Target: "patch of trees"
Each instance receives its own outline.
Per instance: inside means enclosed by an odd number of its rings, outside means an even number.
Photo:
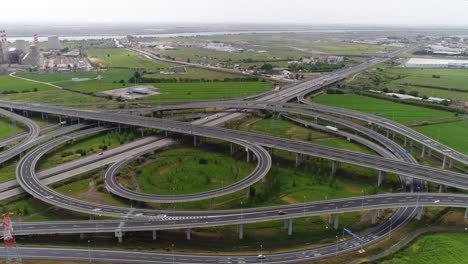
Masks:
[[[442,77],[439,75],[434,74],[433,73],[432,78],[440,79]]]
[[[326,90],[326,93],[329,94],[344,94],[345,92],[341,90],[337,89],[330,88]]]
[[[33,88],[32,92],[31,90],[23,90],[19,92],[20,91],[12,90],[6,90],[1,92],[1,94],[7,95],[8,94],[16,94],[21,92],[22,93],[37,92],[38,90],[37,88]]]
[[[343,68],[346,65],[343,63],[335,64],[331,64],[319,62],[318,62],[314,64],[293,64],[288,66],[289,71],[298,72],[300,71],[305,72],[314,72],[331,71]]]
[[[259,77],[249,77],[225,78],[221,80],[219,79],[213,79],[211,80],[203,78],[198,79],[192,78],[155,78],[141,77],[138,82],[147,83],[190,83],[211,82],[255,82],[259,81]],[[128,80],[130,84],[132,79],[134,81],[133,77]]]

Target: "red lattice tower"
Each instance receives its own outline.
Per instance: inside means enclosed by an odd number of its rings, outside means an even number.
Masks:
[[[5,30],[0,30],[0,43],[4,43],[6,38],[6,35]]]
[[[11,261],[12,257],[16,257],[16,263],[20,263],[22,262],[20,256],[19,258],[18,252],[16,248],[16,241],[13,228],[13,225],[10,218],[10,214],[7,210],[4,215],[3,226],[3,236],[5,249],[7,253],[7,263],[11,263]],[[15,256],[11,256],[11,253],[15,254],[13,255]],[[9,250],[12,249],[14,250]]]

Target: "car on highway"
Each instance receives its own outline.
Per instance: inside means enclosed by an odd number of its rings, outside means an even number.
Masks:
[[[284,215],[287,213],[283,211],[281,209],[278,213],[278,215]]]
[[[259,254],[257,257],[257,259],[263,259],[261,260],[266,259],[266,256],[262,254]]]

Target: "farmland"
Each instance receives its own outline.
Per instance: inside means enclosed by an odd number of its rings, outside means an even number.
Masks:
[[[24,131],[24,129],[15,125],[12,124],[9,119],[0,118],[0,141],[7,138],[11,137],[20,133]]]
[[[3,94],[11,92],[11,91],[21,93],[26,93],[33,92],[36,88],[37,90],[38,91],[45,91],[53,89],[56,89],[52,87],[44,84],[43,84],[31,82],[24,80],[19,79],[6,75],[0,75],[0,94]]]
[[[199,68],[190,67],[186,67],[186,72],[182,72],[168,75],[157,73],[145,74],[144,77],[147,78],[158,78],[162,79],[175,78],[179,79],[180,78],[196,79],[215,80],[215,79],[222,80],[226,78],[236,78],[241,77],[241,75],[215,71]]]
[[[273,84],[266,82],[205,82],[201,83],[161,83],[153,84],[159,89],[160,95],[155,95],[143,98],[143,100],[174,100],[191,99],[195,100],[202,99],[217,99],[238,97],[250,95],[273,89]]]
[[[372,114],[377,114],[388,119],[404,124],[423,121],[433,121],[442,120],[448,118],[453,118],[454,114],[449,112],[402,104],[379,99],[351,94],[339,95],[325,94],[315,98],[315,102],[321,104],[360,111]]]
[[[133,51],[118,48],[104,49],[92,48],[94,49],[88,49],[84,52],[90,60],[94,63],[106,67],[117,67],[140,68],[144,68],[148,70],[157,70],[176,66],[176,64],[166,62],[154,61],[150,60],[139,55]]]
[[[449,146],[467,155],[468,155],[468,146],[467,142],[468,132],[468,121],[460,121],[458,122],[432,125],[428,125],[414,128],[419,132],[420,132]]]
[[[466,263],[468,256],[468,251],[465,250],[468,246],[468,235],[461,233],[441,233],[439,234],[434,234],[423,236],[403,250],[400,251],[394,254],[390,260],[382,261],[378,263],[385,264],[437,264],[441,263],[448,264],[453,264]]]
[[[329,54],[340,55],[354,55],[373,54],[381,52],[387,52],[392,51],[396,49],[395,47],[388,47],[380,45],[353,44],[347,43],[328,43],[325,45],[321,44],[317,44],[307,45],[306,47],[314,50]]]
[[[446,98],[451,100],[460,102],[468,99],[468,87],[466,84],[468,81],[468,70],[464,69],[410,69],[393,67],[397,64],[387,63],[376,68],[368,70],[357,75],[352,81],[344,82],[343,85],[356,90],[367,89],[380,90],[388,89],[389,91],[396,92],[403,90],[407,93],[416,91],[419,97],[433,97]]]
[[[464,69],[410,69],[392,68],[387,70],[387,74],[398,75],[401,77],[393,81],[390,83],[397,84],[402,84],[439,87],[446,88],[453,88],[468,91],[468,70]],[[435,78],[432,76],[438,76]]]
[[[98,98],[93,96],[81,94],[63,90],[59,90],[50,90],[38,92],[34,92],[23,94],[11,94],[0,96],[1,100],[8,100],[26,102],[34,102],[41,103],[58,104],[81,103],[88,103],[101,102],[107,100],[104,98]]]

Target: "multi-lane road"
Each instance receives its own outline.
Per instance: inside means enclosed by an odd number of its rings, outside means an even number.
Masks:
[[[392,220],[385,222],[363,236],[360,241],[354,239],[335,245],[308,251],[269,255],[267,263],[288,263],[320,258],[350,251],[360,246],[364,246],[379,240],[408,221],[413,214],[423,206],[443,206],[466,207],[468,203],[467,196],[448,194],[432,194],[422,193],[382,195],[286,206],[224,211],[160,211],[106,206],[83,202],[55,193],[38,180],[34,166],[38,159],[51,148],[70,139],[61,137],[39,147],[23,158],[18,167],[18,179],[22,187],[37,198],[60,207],[90,214],[116,216],[131,220],[114,221],[51,223],[30,223],[17,226],[15,231],[19,234],[36,234],[90,232],[117,232],[137,230],[154,230],[239,224],[286,219],[292,229],[292,218],[387,208],[412,208],[405,210],[399,210],[392,216]],[[232,110],[211,118],[203,125],[130,115],[123,113],[118,113],[73,109],[40,104],[16,103],[0,101],[0,107],[76,117],[83,119],[153,128],[197,136],[209,137],[231,141],[238,140],[251,145],[252,151],[257,146],[282,149],[298,153],[320,157],[367,167],[387,172],[395,172],[404,177],[417,178],[464,189],[468,189],[468,176],[464,174],[441,170],[415,164],[415,159],[401,154],[401,148],[384,143],[384,137],[372,134],[364,128],[355,128],[349,124],[344,124],[372,138],[397,155],[402,161],[389,156],[379,157],[325,147],[303,142],[244,132],[213,127],[209,125],[215,125],[242,115]],[[270,104],[274,102],[283,102],[321,88],[328,84],[382,62],[388,58],[371,59],[363,64],[310,81],[301,82],[276,92],[265,93],[255,99],[260,102],[249,103],[253,105],[268,102],[264,109],[289,108],[285,113],[301,108],[296,104]],[[208,262],[221,263],[248,263],[259,262],[254,256],[236,257],[237,261],[230,257],[195,256],[189,255],[172,255],[174,263],[204,263]],[[127,257],[120,258],[120,262],[159,263],[167,263],[168,254],[147,253],[144,260],[127,251]],[[36,250],[21,249],[24,254],[42,258],[47,250],[42,249]],[[101,251],[94,251],[103,260],[112,261],[113,252]],[[83,260],[82,252],[78,250],[70,250],[70,256]],[[81,131],[69,136],[73,138],[90,132]],[[322,115],[323,119],[337,118],[327,115]],[[250,107],[243,107],[238,105],[234,107],[244,110]],[[257,160],[262,163],[261,154]],[[384,153],[383,148],[378,153]]]

